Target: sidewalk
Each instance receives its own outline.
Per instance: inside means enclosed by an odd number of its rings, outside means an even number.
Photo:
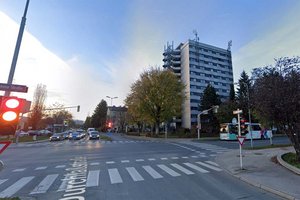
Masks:
[[[288,170],[279,164],[271,161],[271,158],[281,153],[293,151],[295,150],[291,147],[284,147],[286,148],[281,148],[258,150],[243,150],[243,166],[244,170],[240,170],[239,150],[234,150],[221,154],[216,157],[216,162],[220,164],[225,170],[234,176],[254,186],[258,187],[262,189],[276,194],[282,197],[289,199],[300,199],[300,176]]]

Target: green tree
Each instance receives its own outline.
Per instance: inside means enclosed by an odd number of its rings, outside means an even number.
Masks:
[[[239,87],[237,91],[237,100],[238,108],[243,111],[243,117],[248,121],[249,121],[248,108],[248,89],[250,94],[251,94],[251,87],[252,89],[251,81],[248,75],[244,70],[241,74],[241,76],[238,82],[239,83]],[[249,98],[250,100],[250,95]],[[251,106],[250,104],[249,106]]]
[[[87,116],[85,120],[84,125],[83,125],[85,129],[87,129],[91,127],[92,126],[91,123],[91,117],[89,116]]]
[[[178,81],[178,79],[174,73],[168,70],[162,70],[158,68],[151,68],[151,69],[141,74],[139,79],[131,86],[131,91],[126,100],[125,101],[129,114],[138,118],[138,120],[144,121],[155,125],[155,132],[157,136],[159,132],[159,127],[161,122],[166,122],[171,119],[175,116],[179,116],[181,111],[181,106],[184,99],[183,91],[184,87],[181,82]]]
[[[282,57],[284,58],[275,59],[275,66],[269,66],[262,68],[257,68],[253,70],[253,76],[255,79],[253,96],[255,108],[255,112],[260,121],[264,123],[264,125],[270,127],[275,126],[279,130],[287,135],[294,146],[299,161],[300,163],[300,100],[300,57],[295,57],[291,58],[287,57]]]
[[[94,112],[91,118],[91,123],[92,127],[99,128],[103,130],[106,126],[107,110],[107,103],[106,101],[102,99],[100,103],[99,103],[94,111]]]
[[[221,103],[221,101],[215,89],[212,85],[208,84],[204,91],[203,90],[203,94],[201,97],[201,101],[200,110],[203,111],[212,108],[212,106],[220,105]],[[202,115],[201,116],[201,131],[209,136],[216,135],[219,133],[219,123],[217,118],[213,112],[213,110],[211,110],[208,114]]]

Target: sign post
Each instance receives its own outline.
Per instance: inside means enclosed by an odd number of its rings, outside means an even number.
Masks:
[[[244,143],[245,137],[242,137],[241,135],[240,120],[240,114],[244,113],[243,112],[243,111],[238,109],[234,111],[233,110],[233,114],[237,114],[238,118],[238,136],[237,138],[239,142],[240,158],[240,166],[241,170],[243,169],[242,158],[242,144]]]

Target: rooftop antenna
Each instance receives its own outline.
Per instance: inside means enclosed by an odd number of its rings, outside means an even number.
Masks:
[[[195,36],[195,37],[194,41],[199,42],[199,38],[198,35],[197,30],[193,30],[193,32]]]
[[[231,51],[232,41],[231,39],[228,43],[228,46],[227,51]]]

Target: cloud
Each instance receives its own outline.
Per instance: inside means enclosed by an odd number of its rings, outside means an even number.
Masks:
[[[240,73],[244,70],[247,72],[251,72],[252,69],[256,67],[261,67],[275,63],[274,62],[274,58],[286,56],[293,56],[300,55],[300,46],[297,44],[300,44],[300,26],[298,20],[300,17],[300,13],[298,12],[300,8],[300,4],[298,4],[288,12],[281,21],[279,21],[276,27],[263,32],[261,34],[258,38],[255,38],[251,41],[236,51],[238,52],[233,52],[233,57],[234,73],[236,81],[240,77]]]

